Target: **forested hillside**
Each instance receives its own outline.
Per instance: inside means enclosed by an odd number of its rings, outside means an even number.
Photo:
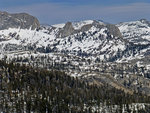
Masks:
[[[28,112],[43,113],[64,113],[75,112],[79,113],[96,112],[109,112],[120,113],[124,110],[130,113],[132,111],[139,111],[139,113],[146,113],[150,110],[149,107],[150,97],[143,95],[139,93],[129,94],[123,92],[112,87],[107,84],[100,86],[92,85],[87,82],[81,80],[77,78],[74,78],[68,75],[64,72],[54,70],[50,71],[45,70],[41,68],[38,68],[12,63],[7,64],[5,61],[0,61],[0,112],[15,112],[20,113],[24,112],[30,113]],[[140,103],[134,105],[133,103]]]

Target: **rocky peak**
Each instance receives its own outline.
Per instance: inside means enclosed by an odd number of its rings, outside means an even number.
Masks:
[[[27,29],[31,28],[32,30],[37,28],[41,25],[40,24],[37,18],[34,17],[26,13],[8,14],[10,13],[4,12],[0,12],[0,30],[11,28],[18,28]]]
[[[74,30],[73,26],[71,22],[67,22],[60,32],[60,33],[59,37],[61,34],[61,37],[65,37],[71,35],[74,31]]]
[[[65,32],[66,31],[70,30],[73,31],[74,30],[73,26],[71,22],[67,22],[63,28]]]

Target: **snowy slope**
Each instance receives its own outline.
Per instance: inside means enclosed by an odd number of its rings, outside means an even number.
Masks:
[[[146,44],[150,43],[150,24],[147,20],[143,19],[138,21],[127,22],[121,23],[117,25],[121,32],[124,38],[135,44]]]
[[[113,28],[109,28],[107,24],[100,21],[89,20],[85,20],[85,21],[78,22],[74,22],[70,23],[65,29],[66,23],[49,26],[47,25],[42,25],[38,30],[11,28],[3,30],[0,30],[0,46],[1,56],[5,53],[9,53],[9,51],[16,51],[20,50],[25,51],[34,51],[32,50],[42,53],[57,53],[75,55],[81,57],[87,57],[85,58],[91,57],[98,58],[102,61],[119,61],[119,62],[132,60],[135,59],[141,59],[145,57],[149,53],[150,49],[150,25],[148,21],[144,20],[130,22],[126,22],[118,24],[117,25],[120,30],[119,32],[121,31],[123,37],[118,37],[118,35],[112,35],[117,33],[116,32],[116,31],[112,33],[109,31],[113,31]],[[67,34],[69,35],[63,35],[66,37],[60,37],[62,32]],[[66,28],[71,28],[72,25],[74,29],[71,31]],[[84,27],[84,29],[80,29]]]
[[[87,20],[86,21],[76,22],[69,23],[68,27],[63,27],[67,25],[65,24],[54,25],[50,26],[46,25],[41,25],[40,29],[35,30],[27,29],[11,28],[3,30],[0,30],[0,49],[1,57],[2,57],[8,53],[18,53],[18,51],[28,51],[31,53],[29,54],[34,54],[35,51],[40,53],[41,54],[55,53],[62,54],[74,55],[83,58],[85,58],[90,59],[88,58],[98,59],[101,61],[114,61],[121,62],[125,61],[126,62],[131,61],[137,59],[142,59],[149,56],[150,50],[149,36],[150,32],[149,22],[145,20],[121,23],[117,25],[120,30],[120,31],[115,30],[111,27],[108,27],[108,24],[101,21]],[[57,35],[63,33],[62,32],[66,33],[71,35],[69,35],[64,37],[59,37],[59,35]],[[117,37],[120,35],[114,35],[116,34],[121,31],[123,37]],[[71,31],[67,29],[71,27],[72,25],[74,29]],[[80,29],[84,27],[84,29],[80,30]],[[114,31],[113,33],[111,32]],[[150,63],[146,64],[147,65]]]
[[[91,27],[90,27],[88,31],[80,31],[73,33],[73,34],[63,38],[55,36],[60,32],[60,27],[62,27],[62,23],[61,25],[47,26],[41,26],[40,30],[20,29],[15,28],[11,28],[3,30],[0,31],[0,47],[2,52],[1,53],[9,52],[10,51],[14,51],[18,50],[18,46],[20,50],[29,50],[30,47],[34,47],[34,50],[36,50],[42,53],[49,52],[67,53],[70,54],[81,56],[87,56],[85,57],[91,56],[98,57],[102,60],[107,60],[111,57],[116,55],[118,51],[119,50],[123,51],[126,47],[126,44],[119,38],[121,37],[112,36],[114,35],[110,34],[108,29],[106,26],[100,27],[100,28],[94,25],[92,25],[93,21],[91,20],[87,20],[89,21],[84,21],[76,23],[72,23],[75,29],[79,29],[83,26],[90,24],[93,26]],[[105,23],[99,22],[100,26],[101,25]],[[56,27],[57,26],[59,28],[53,28],[54,26]],[[16,46],[17,48],[14,47]]]
[[[131,61],[135,62],[136,60],[140,62],[141,66],[145,66],[149,69],[150,69],[148,65],[150,64],[149,59],[148,61],[150,54],[150,22],[145,19],[140,19],[142,20],[127,22],[125,22],[117,24],[118,28],[119,28],[121,33],[122,33],[123,38],[130,42],[130,48],[132,48],[132,50],[134,54],[134,55],[132,54],[128,57],[124,57],[124,55],[121,61],[125,60],[127,61]]]
[[[61,23],[63,24],[59,24],[51,25],[54,27],[59,28],[63,28],[65,25],[65,23]]]
[[[31,45],[36,43],[36,46],[39,47],[46,46],[48,45],[50,41],[54,40],[55,37],[52,35],[44,33],[40,31],[38,32],[34,30],[24,29],[8,28],[10,29],[2,30],[0,32],[1,36],[0,39],[3,40],[1,39],[5,40],[0,42],[0,44],[2,47],[3,48],[6,46],[4,45],[13,44],[25,46],[29,45],[30,43]]]

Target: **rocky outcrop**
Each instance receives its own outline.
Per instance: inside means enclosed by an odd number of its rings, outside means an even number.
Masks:
[[[122,35],[119,29],[119,28],[112,24],[107,24],[106,26],[109,31],[110,34],[117,37],[122,37]]]
[[[40,24],[37,18],[34,17],[26,13],[10,14],[6,12],[0,12],[0,30],[11,28],[16,28],[29,29],[31,28],[32,30],[37,28],[41,25]]]
[[[61,31],[60,30],[61,37],[65,37],[71,35],[74,31],[74,29],[71,22],[67,22]]]
[[[80,32],[88,31],[92,26],[92,24],[89,24],[82,26]]]

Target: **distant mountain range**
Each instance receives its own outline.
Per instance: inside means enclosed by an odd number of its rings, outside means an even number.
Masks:
[[[54,25],[40,25],[38,20],[34,17],[24,13],[18,14],[10,14],[6,12],[0,12],[0,58],[9,61],[21,62],[35,66],[43,67],[48,69],[53,68],[66,71],[72,76],[76,76],[81,78],[87,80],[92,83],[96,83],[100,85],[105,82],[117,88],[122,89],[130,93],[134,90],[139,90],[144,93],[150,94],[149,87],[150,81],[149,79],[150,75],[150,59],[149,61],[150,53],[150,22],[144,19],[136,21],[119,23],[115,25],[107,23],[102,21],[94,20],[88,20],[77,22],[70,22]]]

